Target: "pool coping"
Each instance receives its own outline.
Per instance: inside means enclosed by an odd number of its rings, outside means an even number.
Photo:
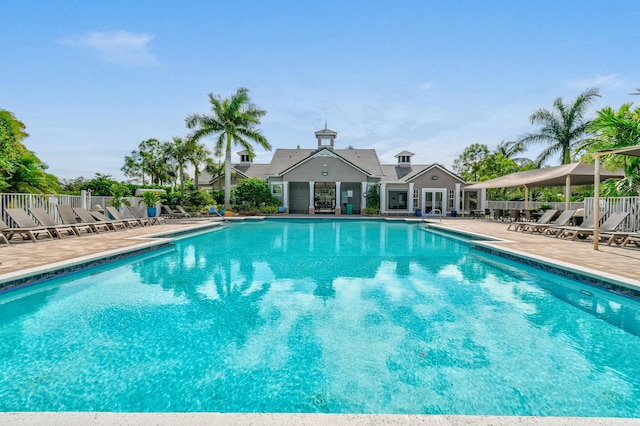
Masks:
[[[203,233],[211,232],[222,228],[223,222],[207,222],[202,224],[198,224],[177,230],[159,231],[155,233],[129,237],[128,240],[140,240],[141,243],[126,247],[102,251],[84,256],[78,257],[18,271],[10,272],[0,275],[0,294],[20,288],[39,283],[45,280],[75,272],[79,270],[111,262],[160,249],[169,246],[172,241],[190,237]]]
[[[15,425],[85,425],[89,424],[156,425],[252,425],[256,424],[267,425],[293,424],[298,425],[363,425],[372,426],[392,424],[397,425],[455,426],[466,425],[529,425],[533,426],[582,425],[640,425],[640,419],[632,418],[578,417],[495,416],[488,416],[401,414],[380,414],[248,413],[129,413],[104,412],[0,412],[0,424]],[[10,280],[36,274],[51,274],[55,276],[64,274],[66,268],[82,269],[94,262],[101,264],[168,246],[172,241],[222,229],[223,222],[209,222],[177,230],[160,232],[128,238],[143,241],[133,246],[101,252],[74,259],[0,275],[0,292],[11,291],[2,285]],[[640,281],[585,268],[580,270],[574,265],[498,245],[514,241],[462,230],[452,229],[438,222],[424,222],[428,225],[445,233],[469,237],[473,245],[505,257],[513,256],[516,261],[528,260],[537,263],[533,266],[546,265],[563,268],[579,275],[605,276],[611,280],[640,289]],[[347,219],[398,221],[420,223],[418,219],[402,218],[356,217]],[[271,219],[271,217],[255,216],[243,218],[231,218],[231,222]],[[32,280],[34,284],[47,278]],[[294,217],[282,217],[282,219],[298,219]]]
[[[160,426],[205,425],[292,425],[313,426],[317,425],[350,426],[408,425],[437,426],[489,425],[498,426],[516,425],[539,426],[581,425],[598,426],[623,426],[640,424],[640,419],[618,418],[605,418],[501,416],[461,416],[449,415],[331,414],[232,413],[127,413],[93,412],[62,413],[54,412],[9,412],[0,414],[0,422],[4,425],[27,426],[35,425],[68,426],[102,425],[147,425],[151,424]]]
[[[488,253],[536,267],[568,278],[576,279],[582,283],[600,288],[616,294],[640,300],[640,281],[608,272],[597,270],[582,266],[578,267],[570,263],[534,254],[528,253],[509,247],[508,244],[516,242],[507,239],[499,238],[473,232],[452,229],[445,226],[432,223],[428,223],[424,228],[433,228],[446,234],[454,234],[466,236],[470,239],[473,248]]]

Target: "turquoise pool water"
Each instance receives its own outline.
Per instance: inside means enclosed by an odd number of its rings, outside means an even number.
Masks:
[[[554,275],[470,249],[468,244],[419,229],[415,225],[392,222],[322,220],[236,223],[220,231],[177,241],[171,248],[65,276],[0,296],[0,411],[242,412],[387,413],[638,417],[640,413],[640,303]]]

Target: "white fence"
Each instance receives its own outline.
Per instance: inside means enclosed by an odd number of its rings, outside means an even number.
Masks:
[[[521,210],[525,209],[525,201],[486,201],[487,208],[494,209],[501,209],[506,210],[517,209]],[[532,210],[536,210],[543,206],[550,206],[554,209],[565,210],[565,202],[536,202],[530,201],[528,204],[528,209]],[[570,203],[570,209],[578,209],[584,207],[583,203],[579,202]]]
[[[610,198],[599,198],[600,210],[607,213],[622,212],[628,212],[629,215],[624,222],[620,225],[619,230],[624,231],[636,231],[640,230],[640,197],[614,197]],[[585,216],[590,216],[594,211],[594,197],[587,197],[584,201]]]
[[[20,208],[28,211],[29,208],[43,208],[59,223],[63,223],[60,219],[56,205],[61,204],[71,205],[73,207],[82,207],[90,209],[94,206],[98,205],[103,208],[110,203],[113,197],[101,196],[93,196],[88,192],[83,192],[81,196],[59,195],[25,194],[17,193],[4,193],[0,194],[0,210],[2,219],[8,226],[15,226],[11,220],[5,212],[5,208]],[[133,207],[138,207],[142,199],[135,197],[127,198]]]

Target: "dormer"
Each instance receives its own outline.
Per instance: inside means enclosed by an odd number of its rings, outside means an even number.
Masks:
[[[406,151],[402,151],[402,152],[394,156],[399,159],[398,160],[398,166],[411,166],[411,157],[416,154]]]
[[[317,139],[318,145],[318,150],[323,148],[327,148],[330,150],[334,150],[334,145],[335,139],[337,135],[337,132],[327,129],[325,122],[325,128],[316,132],[315,133]]]
[[[247,164],[252,163],[252,160],[249,154],[246,150],[236,153],[240,156],[240,163],[244,163]]]

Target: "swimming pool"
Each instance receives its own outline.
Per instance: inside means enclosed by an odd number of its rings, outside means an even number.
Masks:
[[[236,223],[222,230],[177,241],[169,248],[79,272],[0,295],[0,411],[157,411],[393,413],[639,417],[640,313],[638,302],[546,272],[473,250],[469,244],[398,222],[309,220]]]

